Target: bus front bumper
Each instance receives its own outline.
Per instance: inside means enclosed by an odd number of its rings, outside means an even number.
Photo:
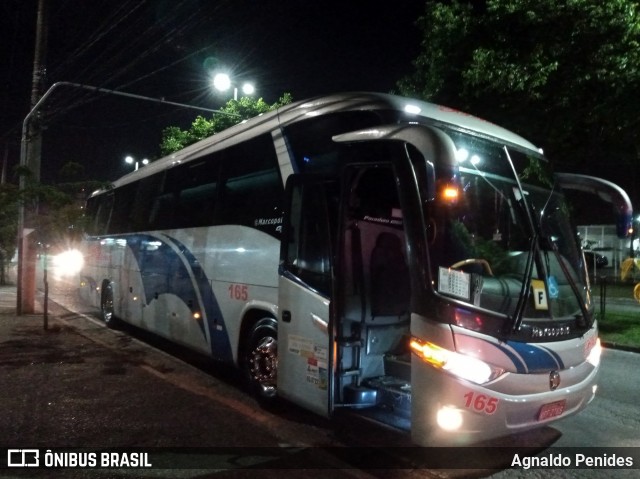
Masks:
[[[455,377],[435,369],[427,364],[414,361],[412,365],[412,410],[411,433],[413,442],[419,445],[464,445],[497,438],[538,428],[581,411],[595,397],[598,368],[586,362],[576,367],[559,372],[560,382],[556,389],[551,389],[550,373],[524,374],[507,373],[492,383],[481,386]]]

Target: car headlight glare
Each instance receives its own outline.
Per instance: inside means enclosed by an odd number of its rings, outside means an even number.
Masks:
[[[53,257],[53,263],[56,273],[61,276],[72,276],[80,272],[84,265],[84,259],[81,251],[75,250],[68,250],[58,254]]]

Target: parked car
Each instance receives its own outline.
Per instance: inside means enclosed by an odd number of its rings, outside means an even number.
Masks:
[[[607,257],[598,253],[591,251],[584,251],[584,254],[586,262],[587,268],[591,270],[595,267],[597,269],[608,266],[608,261]]]

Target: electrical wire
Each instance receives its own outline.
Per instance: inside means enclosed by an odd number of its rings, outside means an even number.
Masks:
[[[150,71],[145,71],[133,79],[129,79],[117,85],[113,85],[117,80],[122,79],[146,61],[152,60],[157,53],[166,51],[166,47],[189,31],[197,28],[207,20],[207,16],[195,11],[183,17],[176,23],[174,19],[181,17],[180,12],[188,2],[184,0],[172,5],[156,23],[149,25],[143,25],[149,21],[149,11],[146,15],[133,15],[145,2],[128,1],[111,14],[85,43],[68,56],[65,62],[50,73],[52,77],[62,77],[66,71],[76,65],[81,64],[83,59],[100,47],[100,42],[107,38],[111,41],[103,48],[76,74],[83,82],[97,86],[121,89],[138,83],[172,67],[211,47],[211,44],[181,57],[168,64]],[[94,100],[97,96],[90,93],[75,96],[70,99],[58,101],[54,108],[49,109],[49,121],[55,117],[66,113],[70,110]],[[173,24],[170,29],[164,28],[169,24]],[[123,10],[128,13],[122,15]]]

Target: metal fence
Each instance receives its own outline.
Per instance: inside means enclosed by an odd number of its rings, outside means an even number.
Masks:
[[[629,283],[622,283],[615,278],[604,276],[598,276],[599,290],[599,310],[598,319],[604,319],[608,316],[635,318],[640,322],[640,283],[635,284]]]

